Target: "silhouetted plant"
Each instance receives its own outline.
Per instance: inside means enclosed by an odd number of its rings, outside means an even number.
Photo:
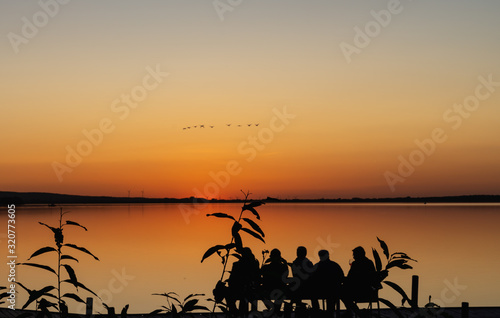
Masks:
[[[0,304],[4,304],[6,302],[2,300],[5,298],[8,298],[9,296],[10,295],[6,292],[4,292],[0,294]],[[7,288],[3,286],[0,286],[0,290],[6,290]]]
[[[262,251],[262,264],[264,264],[265,263],[268,256],[270,252],[268,251],[270,250],[265,249],[263,250]]]
[[[418,308],[418,306],[413,300],[409,298],[404,290],[396,283],[389,281],[384,281],[388,276],[390,268],[399,268],[404,270],[414,268],[407,263],[410,261],[416,262],[416,261],[403,252],[397,252],[390,254],[387,244],[382,240],[377,237],[380,245],[386,258],[387,262],[384,269],[383,268],[381,259],[376,249],[372,249],[375,262],[375,267],[378,275],[379,281],[391,287],[402,296],[402,305],[403,307],[406,301],[412,308]],[[395,305],[387,299],[379,298],[380,302],[381,302],[393,310],[400,318],[404,318]],[[379,288],[382,288],[381,284]]]
[[[228,264],[229,256],[233,256],[240,260],[242,256],[243,244],[240,233],[244,232],[265,243],[264,239],[265,235],[259,225],[253,220],[243,216],[244,211],[249,211],[258,220],[260,220],[260,216],[255,208],[265,203],[261,201],[248,201],[249,192],[245,193],[242,191],[245,197],[243,205],[238,219],[226,213],[217,213],[207,214],[207,217],[213,216],[219,218],[225,218],[233,221],[233,224],[231,228],[231,242],[224,245],[216,245],[209,248],[203,255],[201,262],[216,253],[221,258],[221,262],[223,266],[221,276],[213,293],[218,293],[218,290],[222,291],[225,285],[224,276],[226,272],[226,268]],[[220,301],[222,296],[219,297],[215,296],[214,309],[213,307],[212,313],[215,309],[217,304],[221,304],[220,309],[224,308],[224,304]],[[251,228],[243,227],[249,225]]]
[[[224,302],[224,299],[226,291],[226,287],[224,282],[220,281],[218,281],[214,290],[213,289],[214,299],[211,298],[207,299],[210,302],[214,302],[214,308],[216,307],[220,309],[222,313],[228,315],[229,313],[229,308],[228,304]],[[213,309],[212,312],[214,311]]]
[[[57,253],[57,266],[55,269],[47,265],[26,262],[18,264],[42,269],[55,275],[57,279],[57,287],[50,285],[46,286],[39,290],[31,290],[21,283],[19,285],[28,292],[29,297],[22,309],[26,308],[33,302],[41,298],[37,305],[44,311],[48,312],[48,308],[53,307],[57,309],[62,315],[67,315],[67,308],[65,299],[72,299],[81,303],[86,303],[76,293],[66,293],[61,296],[61,284],[64,283],[74,286],[77,292],[79,288],[83,289],[99,298],[93,291],[88,288],[78,280],[75,271],[69,262],[79,262],[79,260],[65,251],[69,248],[80,251],[91,256],[96,260],[100,260],[85,248],[72,244],[64,242],[64,236],[63,231],[66,226],[74,226],[79,227],[87,231],[85,227],[76,222],[67,220],[63,224],[63,216],[69,212],[63,212],[62,207],[60,210],[59,223],[59,227],[53,227],[41,222],[38,222],[52,231],[54,235],[54,241],[55,247],[51,246],[42,247],[33,253],[28,259],[29,260],[40,255],[53,252]],[[50,302],[45,298],[52,298],[58,301],[56,303]],[[64,280],[62,279],[63,271],[67,274],[68,278]]]
[[[182,302],[177,298],[179,297],[175,292],[170,292],[161,294],[155,293],[151,295],[165,296],[167,300],[167,306],[162,306],[162,308],[153,311],[149,315],[155,315],[163,313],[167,314],[171,314],[173,318],[181,317],[183,315],[191,314],[195,310],[209,310],[207,307],[198,305],[199,299],[194,298],[200,296],[204,296],[204,294],[191,294],[186,297]]]
[[[118,318],[118,317],[115,312],[115,308],[113,307],[109,307],[106,303],[102,303],[105,308],[107,311],[107,318]],[[129,306],[129,304],[128,304],[124,306],[121,312],[119,317],[122,318],[127,318],[127,313]]]
[[[123,307],[121,312],[120,315],[121,318],[127,318],[129,306],[129,304],[128,304]]]

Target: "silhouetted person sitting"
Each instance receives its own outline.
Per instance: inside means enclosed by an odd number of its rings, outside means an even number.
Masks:
[[[281,252],[277,249],[273,249],[270,253],[270,257],[268,261],[266,261],[267,264],[263,265],[261,270],[262,276],[262,287],[265,299],[274,300],[274,305],[270,305],[270,303],[266,301],[266,305],[270,310],[274,310],[275,313],[279,313],[283,301],[287,292],[287,287],[286,283],[289,272],[287,262],[281,256]]]
[[[344,280],[344,273],[340,265],[329,258],[329,252],[326,250],[320,250],[318,253],[320,260],[316,265],[316,269],[314,273],[313,279],[315,292],[315,296],[318,298],[327,300],[327,311],[329,316],[333,317],[334,310],[336,302],[340,299],[341,287]],[[316,300],[313,304],[313,310],[319,310],[319,306]]]
[[[307,249],[303,246],[299,246],[296,253],[297,257],[296,258],[291,265],[293,278],[290,288],[293,294],[294,302],[297,303],[299,299],[308,298],[311,296],[312,291],[311,287],[312,275],[316,268],[310,260],[306,257],[307,253]]]
[[[246,247],[241,250],[241,259],[233,263],[233,264],[230,276],[228,280],[228,294],[226,298],[229,309],[232,314],[236,314],[237,310],[236,309],[235,301],[240,300],[239,308],[240,316],[245,316],[248,312],[248,303],[256,299],[256,289],[260,278],[259,267],[259,263],[252,252],[250,248]]]
[[[343,290],[343,301],[348,311],[352,313],[354,311],[359,313],[359,309],[355,303],[356,301],[372,299],[376,290],[376,272],[375,267],[372,261],[366,257],[365,250],[360,246],[353,249],[353,256],[354,260],[348,273]]]

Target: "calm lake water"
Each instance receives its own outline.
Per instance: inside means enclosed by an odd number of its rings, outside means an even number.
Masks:
[[[405,252],[418,261],[412,270],[391,269],[388,280],[398,283],[410,294],[411,275],[420,275],[419,305],[424,306],[431,294],[433,302],[448,306],[460,306],[461,302],[468,301],[471,306],[499,306],[500,266],[499,242],[500,204],[297,204],[270,203],[257,208],[262,218],[258,222],[266,235],[265,244],[246,234],[242,235],[244,244],[251,247],[258,259],[262,259],[261,250],[279,248],[284,258],[291,262],[295,257],[296,246],[302,245],[308,248],[310,259],[316,263],[318,249],[328,249],[332,259],[338,262],[347,274],[353,248],[360,245],[364,247],[369,257],[373,259],[371,249],[376,248],[384,260],[377,238],[385,240],[391,252]],[[75,227],[65,227],[65,242],[83,246],[99,257],[100,262],[76,250],[66,251],[81,261],[74,265],[78,279],[101,296],[104,302],[120,311],[124,305],[130,304],[130,313],[147,313],[165,304],[163,297],[151,295],[154,293],[175,292],[183,298],[191,293],[205,293],[207,297],[212,297],[211,292],[221,273],[222,266],[217,254],[200,263],[202,256],[209,247],[218,244],[228,244],[231,240],[231,220],[206,217],[206,213],[223,212],[238,217],[242,204],[211,204],[207,205],[171,204],[129,205],[66,205],[63,211],[70,211],[66,218],[86,226],[88,231]],[[38,248],[54,244],[52,232],[37,222],[57,226],[59,209],[42,206],[18,206],[16,229],[18,262],[24,261]],[[48,284],[55,284],[55,276],[43,270],[19,266],[17,270],[17,279],[32,289],[39,289]],[[379,295],[400,305],[400,297],[386,285]],[[55,267],[54,254],[48,253],[31,260]],[[18,286],[17,307],[21,307],[27,299],[27,294]],[[70,300],[72,311],[83,312],[83,308]],[[6,234],[2,231],[0,239],[6,249]],[[7,224],[6,212],[1,216],[2,224]],[[102,312],[102,307],[96,299],[95,308]],[[74,292],[69,284],[63,292]],[[82,290],[79,294],[84,299],[89,295]]]

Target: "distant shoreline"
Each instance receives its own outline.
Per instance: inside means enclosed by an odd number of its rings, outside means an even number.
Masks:
[[[193,197],[185,198],[154,198],[132,197],[93,196],[73,195],[52,193],[34,192],[18,192],[0,191],[0,202],[2,205],[7,204],[15,204],[19,205],[28,204],[45,204],[49,205],[68,204],[111,204],[124,203],[128,204],[137,203],[188,203],[192,204],[209,203],[242,203],[244,200],[225,200],[198,198]],[[332,199],[281,199],[268,197],[259,201],[278,203],[424,203],[500,203],[500,195],[462,195],[460,196],[419,197],[370,198]]]

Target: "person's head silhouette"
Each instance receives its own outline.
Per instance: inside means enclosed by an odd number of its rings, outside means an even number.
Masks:
[[[364,248],[360,246],[359,246],[353,249],[353,256],[355,260],[358,259],[364,258],[366,254]]]
[[[281,252],[277,249],[276,248],[274,249],[270,252],[270,260],[273,261],[280,261],[281,259]]]
[[[329,252],[326,250],[320,250],[318,253],[319,258],[320,256],[320,261],[324,261],[329,260]]]
[[[253,254],[252,250],[248,247],[244,247],[242,250],[241,254],[243,259],[253,259],[256,257]]]
[[[301,259],[306,257],[307,253],[307,249],[303,246],[299,246],[297,249],[297,258]]]

